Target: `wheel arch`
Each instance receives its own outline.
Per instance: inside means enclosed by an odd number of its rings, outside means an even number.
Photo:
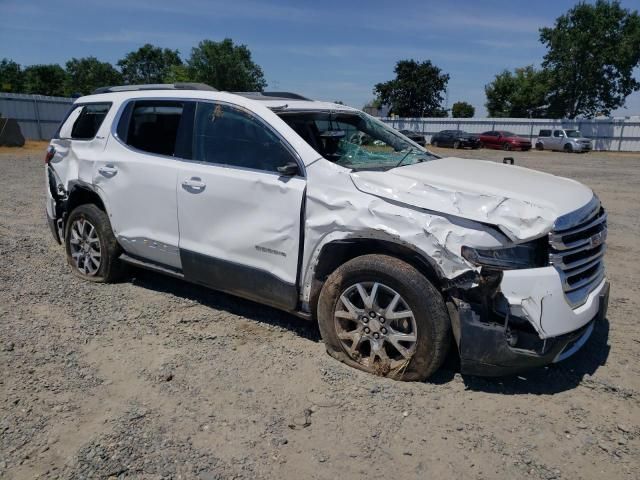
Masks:
[[[362,255],[372,254],[387,255],[404,261],[412,266],[428,279],[441,293],[446,285],[445,277],[433,259],[404,244],[389,239],[363,238],[349,238],[333,240],[322,246],[315,262],[308,274],[308,279],[310,286],[308,301],[310,310],[315,316],[320,291],[329,275],[346,262]]]
[[[83,182],[74,182],[69,185],[69,190],[62,209],[63,233],[66,221],[71,212],[80,205],[87,204],[94,204],[108,215],[106,204],[99,192],[92,186]]]

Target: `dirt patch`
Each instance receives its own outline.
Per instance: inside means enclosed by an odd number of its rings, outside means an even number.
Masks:
[[[499,161],[505,156],[514,156],[516,164],[574,178],[594,188],[609,211],[609,248],[605,262],[612,284],[610,313],[581,352],[568,361],[519,376],[493,380],[459,375],[452,361],[428,383],[400,383],[355,371],[327,356],[315,326],[276,310],[147,272],[135,271],[129,279],[116,285],[99,285],[80,281],[69,272],[61,247],[54,244],[44,220],[43,145],[29,143],[27,148],[0,150],[0,477],[14,479],[51,478],[389,478],[534,478],[636,479],[640,465],[640,290],[640,210],[640,155],[599,154],[571,155],[559,153],[437,150],[449,154]]]

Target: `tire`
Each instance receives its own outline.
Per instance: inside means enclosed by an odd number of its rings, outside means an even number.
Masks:
[[[432,141],[431,143],[432,147],[438,148],[438,141],[436,140],[437,141]]]
[[[510,151],[511,149],[511,145],[508,143],[503,143],[502,145],[502,149],[505,151]]]
[[[481,142],[482,143],[480,143],[478,148],[482,149],[486,148],[486,145],[485,144]]]
[[[573,148],[571,144],[568,143],[564,145],[564,151],[567,153],[573,153]]]
[[[329,276],[320,293],[317,312],[320,332],[328,353],[333,357],[352,367],[371,373],[405,381],[424,381],[440,367],[445,359],[451,340],[451,328],[449,316],[442,295],[423,275],[410,265],[394,257],[383,255],[363,255],[345,263]],[[372,314],[366,315],[364,299],[357,286],[362,286],[369,301],[373,296]],[[345,296],[356,309],[351,313],[343,300]],[[381,318],[388,314],[397,318]],[[401,298],[391,305],[396,296]],[[376,295],[372,290],[377,283]],[[406,338],[410,341],[401,340],[397,338]],[[394,343],[402,348],[395,348]]]
[[[75,275],[85,280],[101,283],[113,282],[121,278],[126,269],[122,261],[118,259],[122,251],[113,233],[107,214],[94,204],[85,204],[79,206],[72,211],[67,220],[65,230],[65,237],[64,241],[67,261]]]
[[[535,146],[536,150],[541,151],[545,150],[544,149],[544,145],[540,142],[537,142]]]
[[[460,149],[461,147],[461,145],[459,141],[455,141],[453,144],[453,148],[456,149]]]

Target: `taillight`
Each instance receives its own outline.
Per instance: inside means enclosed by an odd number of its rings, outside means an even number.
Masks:
[[[48,146],[45,157],[45,164],[49,164],[49,163],[53,158],[55,154],[55,148],[52,146]]]

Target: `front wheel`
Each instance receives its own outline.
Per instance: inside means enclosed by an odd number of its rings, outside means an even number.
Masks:
[[[330,275],[322,288],[318,304],[318,318],[320,331],[328,352],[333,357],[351,366],[367,372],[391,378],[412,381],[423,381],[433,374],[443,363],[450,343],[450,320],[441,294],[424,276],[410,265],[396,258],[384,255],[363,255],[347,262]]]
[[[437,141],[433,141],[432,140],[431,145],[436,148],[438,147],[438,141],[436,140]]]
[[[453,144],[453,148],[456,149],[460,149],[461,145],[462,144],[458,141],[455,141]]]
[[[65,239],[65,248],[68,262],[74,274],[86,280],[107,283],[117,280],[124,271],[124,266],[118,258],[122,252],[114,236],[107,214],[95,205],[91,204],[84,204],[74,209],[69,216],[66,224]]]
[[[504,151],[510,151],[511,149],[511,145],[508,143],[503,143],[502,147]]]
[[[568,143],[564,145],[564,151],[567,153],[571,153],[573,152],[573,148],[571,144]]]

